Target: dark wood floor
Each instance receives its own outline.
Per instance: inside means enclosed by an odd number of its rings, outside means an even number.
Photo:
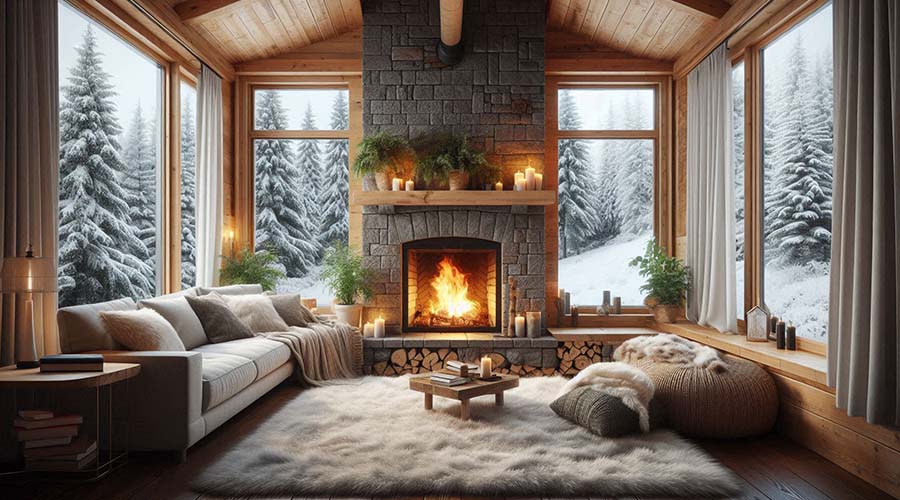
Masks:
[[[211,500],[190,491],[191,479],[299,393],[300,389],[286,384],[276,389],[221,427],[190,450],[187,463],[175,464],[168,457],[156,455],[133,456],[130,464],[102,481],[85,485],[30,485],[16,488],[0,487],[0,499],[89,499],[106,500],[143,499]],[[758,439],[731,441],[705,441],[698,444],[737,473],[743,480],[743,493],[737,498],[763,500],[798,499],[871,500],[893,498],[814,453],[774,435]]]

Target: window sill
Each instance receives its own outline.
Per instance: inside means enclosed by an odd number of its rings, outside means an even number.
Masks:
[[[677,335],[756,362],[770,368],[823,385],[827,384],[826,372],[827,362],[825,356],[805,351],[798,351],[778,350],[773,342],[749,342],[744,335],[723,334],[714,329],[697,325],[686,321],[673,324],[655,323],[655,328],[660,331]]]

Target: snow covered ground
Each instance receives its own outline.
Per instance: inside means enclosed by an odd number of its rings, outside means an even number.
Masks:
[[[572,257],[559,260],[559,286],[571,293],[572,304],[602,304],[602,290],[611,290],[613,296],[621,296],[623,305],[643,305],[644,294],[638,289],[645,281],[638,273],[638,269],[627,264],[634,257],[644,254],[645,248],[652,235],[646,233],[631,240],[615,239],[603,246]]]
[[[304,298],[316,298],[320,306],[326,306],[330,304],[333,296],[331,292],[318,277],[321,270],[321,266],[315,266],[305,277],[299,278],[284,278],[277,283],[276,290],[279,293],[298,293]]]
[[[829,278],[829,264],[816,262],[801,266],[794,266],[775,268],[771,265],[766,266],[764,277],[765,281],[765,301],[771,313],[793,323],[797,328],[797,336],[825,342],[826,338],[828,310]]]

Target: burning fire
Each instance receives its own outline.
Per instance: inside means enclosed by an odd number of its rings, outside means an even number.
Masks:
[[[477,312],[479,304],[468,299],[468,282],[467,275],[454,265],[450,258],[445,255],[438,264],[439,274],[432,280],[431,285],[435,292],[434,298],[429,305],[431,314],[452,318],[460,318]]]

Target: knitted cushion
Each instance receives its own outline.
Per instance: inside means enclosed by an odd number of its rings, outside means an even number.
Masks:
[[[550,404],[551,408],[560,416],[574,423],[586,428],[593,433],[605,437],[613,437],[640,432],[639,416],[636,412],[626,406],[619,398],[595,390],[588,386],[581,386],[563,395]]]
[[[656,362],[648,359],[635,360],[630,363],[645,371],[654,382],[656,389],[654,400],[665,414],[666,423],[678,432],[689,436],[711,438],[736,438],[765,434],[771,430],[776,420],[779,405],[776,385],[771,376],[754,362],[728,355],[721,355],[726,368],[723,372],[698,367]]]

